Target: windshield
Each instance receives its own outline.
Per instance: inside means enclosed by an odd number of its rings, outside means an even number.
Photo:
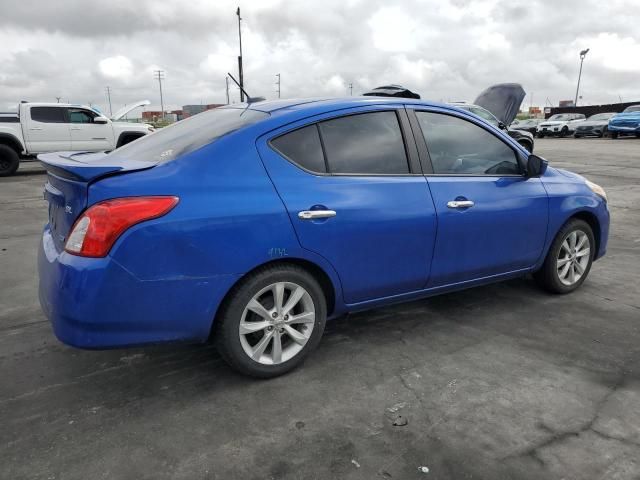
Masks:
[[[624,112],[635,112],[640,111],[640,105],[632,105],[634,106],[630,106],[625,109]]]
[[[141,138],[112,152],[107,156],[115,159],[124,160],[128,159],[158,163],[163,163],[173,160],[179,156],[192,152],[212,142],[221,137],[269,116],[269,114],[253,110],[234,108],[216,108],[193,116]]]
[[[548,120],[552,121],[557,120],[569,120],[569,115],[565,114],[554,114],[556,115],[552,115]]]
[[[589,117],[588,120],[591,121],[607,120],[612,117],[615,113],[599,113],[601,114],[596,114]]]

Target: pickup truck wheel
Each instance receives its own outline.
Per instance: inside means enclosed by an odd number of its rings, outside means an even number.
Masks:
[[[4,176],[8,176],[14,174],[17,170],[19,166],[19,157],[16,151],[9,146],[0,144],[0,177]]]

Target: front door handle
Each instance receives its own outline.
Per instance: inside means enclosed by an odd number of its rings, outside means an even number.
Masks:
[[[44,129],[41,127],[31,127],[30,130],[35,131],[39,131]]]
[[[298,217],[303,220],[309,220],[334,217],[336,216],[336,211],[332,210],[307,210],[305,211],[301,211],[298,213]]]
[[[456,209],[469,208],[474,206],[474,202],[470,200],[459,200],[455,201],[450,201],[446,204],[448,208]]]

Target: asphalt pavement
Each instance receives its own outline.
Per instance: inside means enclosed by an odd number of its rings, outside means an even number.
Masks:
[[[595,263],[583,288],[565,297],[545,294],[526,278],[358,314],[330,323],[321,345],[302,367],[287,376],[259,382],[233,373],[210,346],[174,345],[104,351],[80,351],[58,343],[40,309],[37,298],[36,250],[47,210],[41,194],[45,177],[38,163],[25,163],[15,177],[0,179],[0,479],[262,479],[636,479],[640,479],[640,139],[540,139],[535,150],[556,166],[579,172],[607,189],[612,219],[608,255]]]

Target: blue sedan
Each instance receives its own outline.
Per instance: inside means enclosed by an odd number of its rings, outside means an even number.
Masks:
[[[57,337],[64,343],[82,348],[97,349],[171,341],[214,341],[229,364],[241,372],[258,377],[278,376],[299,365],[319,343],[327,320],[352,312],[530,274],[550,292],[569,293],[583,284],[594,261],[606,253],[609,224],[605,190],[578,175],[548,166],[544,159],[530,154],[505,133],[470,113],[451,106],[398,98],[353,97],[346,99],[273,101],[229,106],[202,113],[109,153],[55,153],[39,157],[48,172],[44,193],[49,205],[49,221],[44,229],[39,253],[40,301]]]

